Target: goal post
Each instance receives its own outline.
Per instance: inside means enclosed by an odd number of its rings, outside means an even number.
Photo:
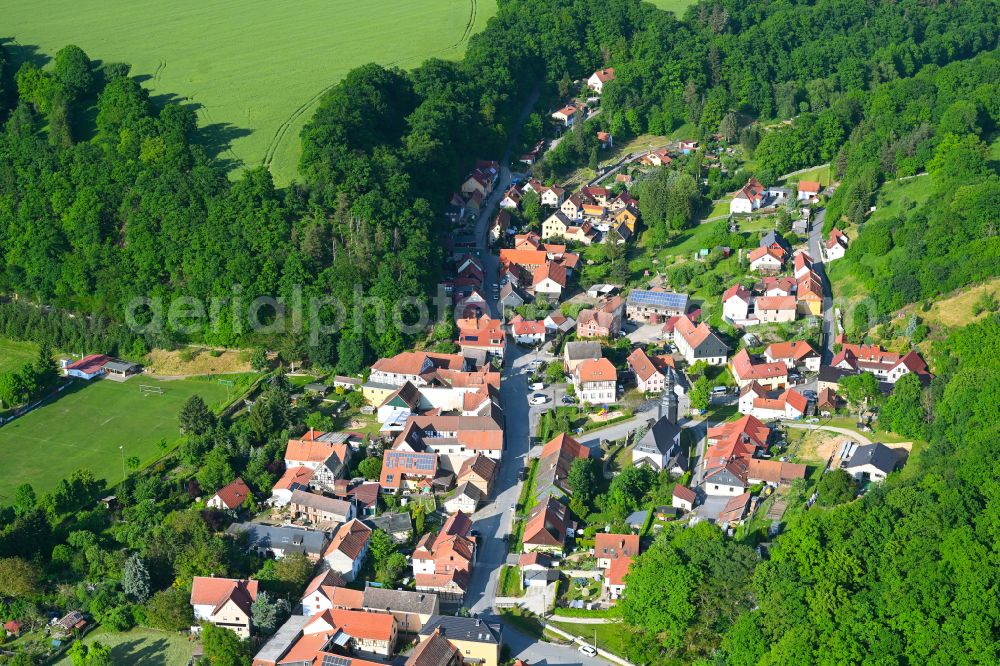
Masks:
[[[139,385],[139,390],[142,395],[162,395],[164,392],[162,387],[147,385]]]

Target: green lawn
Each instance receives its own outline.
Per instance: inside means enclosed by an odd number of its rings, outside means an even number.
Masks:
[[[37,351],[37,346],[33,343],[16,341],[0,338],[0,373],[18,369],[26,363],[34,361]]]
[[[124,633],[108,633],[99,628],[82,639],[85,645],[98,641],[112,649],[112,659],[115,664],[128,664],[132,666],[185,666],[193,654],[195,643],[180,635],[142,628],[138,628]],[[70,666],[71,662],[67,656],[56,662],[56,666]]]
[[[110,2],[102,0],[12,0],[4,5],[4,35],[16,41],[8,46],[15,58],[52,56],[63,46],[76,43],[94,60],[131,62],[133,75],[142,75],[155,98],[187,100],[197,105],[201,126],[209,126],[210,150],[232,142],[222,156],[252,166],[269,163],[279,185],[287,184],[295,175],[300,150],[299,133],[323,91],[339,81],[351,68],[370,62],[409,68],[431,57],[460,58],[470,35],[480,30],[496,10],[495,0],[402,0],[359,3],[348,0],[304,0],[292,4],[265,0],[198,0]]]
[[[816,181],[825,186],[830,184],[832,172],[830,165],[822,165],[795,175],[788,179],[787,183],[796,183],[803,180]]]
[[[39,494],[51,490],[60,480],[79,468],[87,468],[100,478],[118,481],[122,472],[122,454],[118,447],[123,444],[126,458],[137,456],[144,465],[163,454],[158,444],[162,438],[171,443],[179,436],[178,413],[183,403],[193,394],[201,395],[211,407],[221,407],[228,397],[227,387],[210,380],[157,381],[140,375],[122,383],[105,380],[86,382],[77,379],[59,398],[0,428],[0,504],[9,503],[15,486],[29,481]],[[162,387],[163,395],[142,395],[139,384]]]
[[[682,17],[686,8],[696,3],[694,0],[650,0],[651,3],[660,9],[674,12],[678,19]]]
[[[922,204],[930,198],[932,191],[932,178],[924,175],[902,180],[896,180],[885,183],[878,192],[876,201],[877,211],[871,215],[870,221],[893,217],[905,211],[906,202],[908,201],[918,205]]]

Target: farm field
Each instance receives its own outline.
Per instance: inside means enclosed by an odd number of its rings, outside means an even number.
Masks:
[[[135,666],[170,666],[187,664],[194,652],[195,643],[178,634],[142,628],[138,628],[124,633],[111,633],[98,629],[86,636],[83,641],[86,645],[98,641],[111,648],[112,659],[118,664],[131,664]],[[67,656],[56,662],[56,666],[70,666],[72,662]]]
[[[26,363],[34,361],[37,350],[35,343],[15,341],[3,338],[0,338],[0,373],[6,372],[18,369]]]
[[[137,456],[144,465],[161,455],[159,443],[162,438],[171,443],[179,436],[178,413],[183,403],[192,395],[200,394],[210,407],[219,407],[227,401],[228,388],[214,381],[200,380],[158,381],[138,375],[123,383],[106,380],[95,380],[89,383],[77,380],[57,399],[0,428],[0,504],[8,504],[17,485],[29,481],[39,495],[50,490],[76,469],[87,468],[100,478],[117,480],[122,470],[122,456],[118,446],[124,444],[126,457]],[[143,395],[139,385],[162,387],[163,395]]]
[[[262,0],[219,0],[215,2],[139,0],[126,3],[111,3],[98,0],[15,0],[4,4],[5,37],[15,59],[48,58],[69,43],[82,47],[93,60],[131,62],[133,75],[143,77],[155,100],[181,99],[194,103],[211,151],[230,145],[220,156],[245,167],[269,165],[279,186],[294,179],[300,150],[299,134],[324,90],[338,82],[351,68],[371,62],[410,68],[430,57],[460,58],[469,36],[482,29],[497,8],[494,0],[405,0],[359,3],[348,0],[304,0],[293,5]]]

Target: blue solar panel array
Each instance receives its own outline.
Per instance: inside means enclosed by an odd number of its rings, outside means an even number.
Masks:
[[[425,470],[429,471],[434,468],[435,460],[434,454],[422,454],[403,451],[388,451],[386,458],[386,463],[389,468],[403,466],[420,470]]]
[[[684,294],[662,292],[643,290],[634,290],[628,294],[628,303],[636,305],[653,306],[681,310],[686,309],[688,301],[688,296]]]

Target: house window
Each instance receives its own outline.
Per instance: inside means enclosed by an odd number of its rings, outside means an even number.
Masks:
[[[718,485],[714,485],[714,489],[717,490],[719,489],[719,486]]]

